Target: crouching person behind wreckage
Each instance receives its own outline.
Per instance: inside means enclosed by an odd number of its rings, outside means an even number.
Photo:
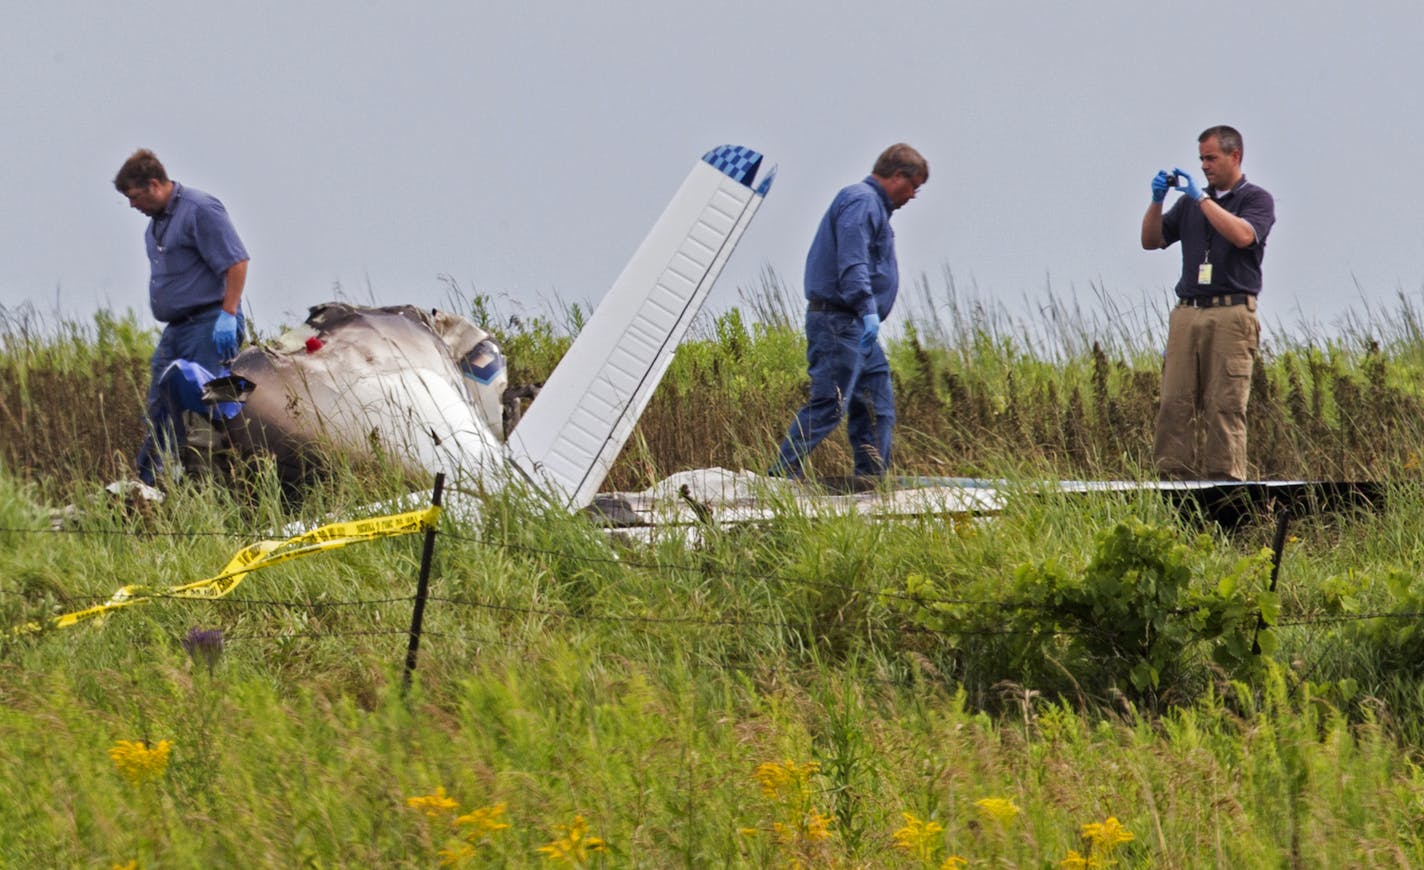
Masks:
[[[127,159],[117,173],[113,184],[132,206],[150,219],[144,234],[150,270],[149,297],[153,316],[165,326],[150,362],[150,384],[146,400],[146,418],[149,429],[137,456],[138,478],[151,486],[161,468],[163,455],[178,448],[171,425],[166,422],[159,382],[166,369],[176,360],[189,360],[216,374],[237,354],[244,328],[240,307],[249,257],[222,203],[211,195],[171,180],[153,151],[141,148]]]

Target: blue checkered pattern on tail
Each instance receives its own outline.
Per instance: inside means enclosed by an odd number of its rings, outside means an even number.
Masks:
[[[708,152],[702,159],[737,182],[749,186],[758,171],[762,158],[761,154],[744,146],[722,145]]]

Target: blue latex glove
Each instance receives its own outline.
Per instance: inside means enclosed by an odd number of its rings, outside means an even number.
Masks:
[[[860,343],[862,350],[868,351],[876,342],[880,325],[880,318],[877,313],[872,312],[864,316],[863,321],[863,331],[861,337]]]
[[[1196,185],[1190,174],[1177,167],[1173,173],[1183,181],[1179,181],[1179,189],[1189,197],[1196,201],[1200,201],[1205,195]]]
[[[214,326],[213,335],[213,340],[221,360],[227,361],[236,356],[238,351],[237,318],[234,314],[229,313],[224,310],[220,312]]]
[[[1162,203],[1165,199],[1169,186],[1170,174],[1163,170],[1158,172],[1151,182],[1152,201],[1156,203]]]

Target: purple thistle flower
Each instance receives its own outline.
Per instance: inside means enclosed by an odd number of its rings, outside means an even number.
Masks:
[[[211,674],[222,654],[224,641],[222,629],[201,629],[194,626],[181,642],[182,646],[196,664],[204,664]]]

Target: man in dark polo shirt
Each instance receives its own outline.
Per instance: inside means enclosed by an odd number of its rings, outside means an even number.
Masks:
[[[1207,187],[1204,192],[1184,170],[1159,171],[1151,183],[1152,199],[1141,224],[1141,245],[1150,251],[1181,242],[1183,271],[1176,288],[1179,303],[1171,313],[1154,442],[1154,462],[1162,477],[1180,479],[1245,480],[1247,472],[1246,417],[1252,370],[1259,340],[1259,326],[1255,312],[1262,285],[1262,262],[1267,236],[1275,221],[1273,198],[1268,192],[1246,180],[1241,169],[1243,146],[1241,134],[1230,126],[1214,126],[1199,135],[1199,156]],[[1162,203],[1173,186],[1182,194],[1164,216]]]
[[[240,307],[249,257],[221,202],[213,196],[170,180],[154,152],[141,148],[127,159],[114,178],[114,186],[133,206],[151,219],[144,234],[150,269],[149,297],[153,316],[166,324],[150,362],[151,379],[145,407],[151,429],[138,453],[138,477],[152,485],[162,462],[162,454],[175,448],[168,426],[153,426],[152,421],[161,419],[159,378],[176,359],[190,360],[215,373],[237,354],[244,325]]]

